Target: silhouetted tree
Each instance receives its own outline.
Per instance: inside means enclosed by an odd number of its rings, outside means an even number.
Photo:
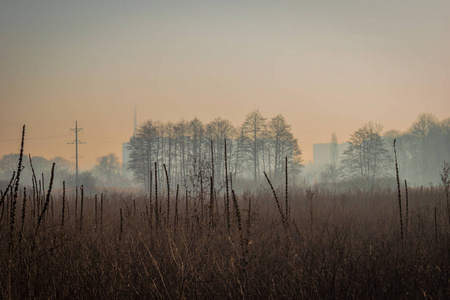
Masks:
[[[95,177],[93,176],[92,172],[88,171],[84,171],[79,174],[79,181],[80,187],[82,184],[86,192],[91,192],[91,191],[95,186],[97,181]]]
[[[260,153],[259,148],[263,142],[263,135],[265,131],[266,125],[266,120],[258,110],[255,110],[247,115],[242,127],[245,135],[246,139],[250,145],[247,149],[249,154],[251,158],[251,163],[253,171],[253,178],[256,183],[259,179],[261,170],[260,169]]]
[[[11,176],[12,173],[17,170],[17,166],[19,158],[19,154],[9,153],[11,154],[3,155],[0,161],[0,172],[5,174],[7,176],[2,176],[6,179]]]
[[[102,177],[107,185],[111,184],[115,178],[120,177],[120,163],[118,158],[115,154],[111,153],[110,154],[97,158],[97,163],[93,169],[93,174],[99,177]]]
[[[197,168],[203,159],[204,159],[203,154],[204,154],[203,149],[205,131],[205,127],[203,123],[197,118],[194,118],[189,124],[189,132],[191,136],[192,148],[192,154],[190,160]]]
[[[273,167],[274,172],[273,174],[276,178],[280,178],[283,176],[285,167],[285,157],[287,156],[290,164],[294,167],[293,163],[301,163],[301,152],[291,130],[291,126],[287,123],[282,115],[277,115],[268,122],[267,129],[267,141],[269,156],[269,168]]]
[[[367,188],[373,189],[375,186],[376,179],[385,175],[387,170],[389,169],[389,153],[381,136],[382,129],[382,125],[369,122],[354,132],[348,141],[349,145],[348,149],[344,153],[344,158],[341,163],[344,170],[348,177],[362,179],[363,186]]]
[[[236,131],[231,122],[220,118],[216,118],[206,126],[206,134],[209,139],[213,141],[213,148],[215,163],[215,178],[216,182],[223,181],[224,179],[224,172],[223,174],[225,157],[224,156],[224,140],[227,139],[228,147],[230,147],[232,138],[234,138]],[[227,153],[228,156],[231,153]],[[231,149],[228,150],[231,152]]]
[[[225,170],[224,166],[225,158],[225,139],[227,143],[228,172],[232,174],[234,178],[239,175],[247,175],[257,179],[263,168],[272,168],[276,165],[278,177],[282,174],[284,169],[284,158],[288,157],[289,170],[292,175],[301,169],[301,152],[288,124],[280,114],[272,120],[272,131],[266,131],[265,119],[257,111],[248,115],[242,127],[236,129],[230,121],[218,118],[205,125],[197,118],[189,122],[183,120],[175,124],[147,121],[139,128],[131,139],[129,145],[130,155],[127,167],[133,171],[136,181],[142,183],[146,189],[149,189],[150,173],[154,174],[155,161],[158,168],[165,164],[168,168],[168,176],[173,185],[190,185],[197,187],[203,185],[205,189],[212,170],[211,157],[211,141],[213,141],[214,169],[215,182],[220,186],[225,182]],[[158,184],[165,184],[162,170],[158,170]],[[250,172],[244,172],[250,167]],[[271,156],[276,155],[276,160]]]
[[[154,169],[152,167],[154,162],[156,161],[155,152],[157,140],[157,129],[153,121],[147,121],[141,126],[130,140],[129,148],[130,152],[130,159],[128,164],[128,168],[133,171],[135,179],[139,182],[143,183],[145,188],[149,189],[150,172]]]

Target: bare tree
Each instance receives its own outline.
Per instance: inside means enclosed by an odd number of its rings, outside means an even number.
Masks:
[[[156,159],[154,151],[156,149],[157,137],[158,131],[153,121],[147,121],[140,127],[138,129],[134,136],[130,139],[130,143],[129,147],[130,151],[130,159],[128,168],[133,171],[136,180],[144,184],[145,189],[149,189],[149,175],[152,169],[152,164]]]
[[[277,115],[268,122],[267,129],[267,137],[269,149],[269,166],[273,165],[274,173],[275,178],[281,178],[284,173],[285,163],[285,157],[288,157],[290,163],[301,163],[301,152],[298,146],[298,144],[291,131],[291,126],[287,123],[282,115]]]
[[[224,160],[225,162],[224,153],[224,139],[230,140],[235,137],[236,131],[231,122],[220,118],[216,118],[206,126],[206,134],[209,139],[213,141],[214,148],[213,149],[214,153],[215,165],[215,174],[214,174],[216,182],[223,180],[224,176],[223,172],[224,168]]]
[[[116,178],[121,175],[120,174],[120,163],[118,158],[115,154],[111,153],[110,154],[103,156],[97,158],[97,164],[94,166],[93,173],[98,176],[103,178],[104,179],[106,184],[108,185],[112,183],[114,178]]]
[[[380,135],[382,131],[382,125],[369,122],[352,134],[349,141],[349,148],[344,153],[344,158],[341,163],[347,175],[352,178],[358,178],[362,180],[364,186],[367,188],[373,189],[375,185],[375,180],[383,174],[388,169],[389,155],[389,151],[386,150],[384,142]]]
[[[243,172],[245,164],[246,158],[246,152],[247,138],[245,137],[243,128],[242,126],[236,131],[239,131],[239,134],[237,134],[237,139],[234,144],[235,145],[232,157],[233,157],[233,160],[230,159],[230,166],[234,166],[233,174],[233,178],[235,178],[240,174]],[[231,150],[230,153],[231,155]]]
[[[168,123],[164,125],[164,135],[166,140],[167,138],[165,151],[167,152],[166,158],[166,162],[168,166],[168,172],[169,178],[172,178],[172,170],[173,172],[172,165],[173,160],[174,154],[173,156],[174,144],[174,126],[172,122],[168,122]]]
[[[177,151],[178,156],[177,158],[179,167],[180,167],[177,180],[178,182],[182,182],[185,180],[188,173],[187,170],[190,166],[189,157],[189,145],[190,141],[189,130],[189,124],[186,120],[182,120],[175,124],[174,128],[174,132],[176,140]]]
[[[19,154],[17,153],[9,153],[11,154],[3,155],[3,156],[0,161],[0,172],[5,173],[5,178],[11,177],[11,175],[17,168],[17,162],[19,159]]]
[[[429,182],[438,180],[437,174],[433,174],[440,166],[441,159],[439,153],[435,150],[438,148],[439,140],[439,122],[433,114],[428,113],[424,114],[421,114],[416,121],[410,128],[409,133],[412,138],[410,147],[412,156],[414,157],[414,176],[422,183],[428,183],[425,181],[429,180]]]
[[[205,182],[197,182],[199,178],[213,176],[216,182],[223,182],[225,175],[225,141],[227,145],[227,159],[230,171],[235,179],[238,174],[244,174],[247,167],[251,167],[252,172],[246,173],[257,181],[263,168],[276,164],[277,173],[281,174],[284,169],[284,158],[288,156],[289,170],[293,174],[301,164],[301,152],[288,124],[280,114],[271,120],[271,133],[267,132],[265,120],[257,110],[247,116],[246,121],[239,129],[235,128],[230,121],[218,118],[205,125],[197,118],[189,122],[183,120],[175,124],[147,121],[139,128],[130,140],[130,156],[128,168],[133,171],[136,180],[144,184],[144,188],[149,188],[150,175],[155,165],[160,166],[166,164],[171,182],[185,185],[189,183],[193,185],[200,184],[202,190]],[[211,163],[211,149],[214,160],[214,169]],[[158,176],[158,183],[165,181]],[[276,160],[271,156],[276,155]],[[214,170],[214,175],[209,171]],[[159,174],[163,174],[160,169]]]
[[[260,174],[260,158],[259,147],[262,141],[263,135],[265,131],[266,125],[266,120],[258,110],[255,110],[247,115],[242,127],[245,136],[250,144],[250,147],[248,147],[250,158],[251,156],[251,163],[253,170],[253,176],[255,183],[259,180]]]
[[[202,146],[205,133],[205,127],[203,123],[197,118],[194,118],[189,124],[189,131],[191,136],[192,144],[192,154],[191,161],[197,166],[200,164],[203,159],[202,154]]]

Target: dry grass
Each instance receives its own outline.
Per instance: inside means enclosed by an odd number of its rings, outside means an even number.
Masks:
[[[51,299],[74,298],[183,298],[222,299],[226,298],[375,299],[431,298],[444,300],[450,293],[450,249],[444,189],[436,188],[413,188],[409,187],[409,222],[403,243],[399,233],[397,191],[349,192],[337,194],[329,191],[314,191],[314,197],[302,190],[289,189],[289,226],[285,229],[271,190],[236,195],[235,214],[230,216],[231,229],[228,234],[225,194],[215,197],[214,226],[210,226],[210,202],[201,207],[201,198],[190,194],[188,200],[180,191],[180,211],[185,210],[187,214],[179,214],[179,222],[174,222],[175,210],[167,213],[166,207],[153,208],[148,195],[104,193],[101,198],[100,226],[96,226],[95,196],[84,195],[82,200],[83,212],[77,211],[75,190],[53,191],[54,213],[44,208],[49,198],[42,191],[40,205],[35,193],[29,193],[26,203],[22,192],[17,196],[17,207],[25,207],[23,230],[13,232],[14,252],[8,251],[10,230],[11,196],[9,192],[0,208],[2,214],[0,225],[0,298],[40,298]],[[168,199],[159,194],[160,206]],[[39,225],[39,217],[43,210],[43,217]]]

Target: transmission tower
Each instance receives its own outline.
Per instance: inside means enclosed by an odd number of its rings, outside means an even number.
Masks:
[[[77,127],[77,120],[75,123],[75,128],[71,129],[71,131],[75,132],[75,140],[72,142],[67,144],[75,144],[76,150],[76,157],[75,155],[76,161],[76,186],[80,185],[79,184],[78,177],[78,144],[85,144],[85,142],[82,142],[78,140],[78,132],[79,132],[83,129]]]

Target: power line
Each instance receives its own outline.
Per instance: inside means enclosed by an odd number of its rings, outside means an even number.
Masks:
[[[27,141],[32,140],[45,139],[58,138],[62,137],[66,137],[69,135],[61,135],[57,136],[52,136],[40,137],[28,138],[26,139]],[[14,139],[10,139],[0,140],[0,142],[8,142],[19,141],[22,139],[16,138]]]
[[[124,143],[124,141],[122,140],[106,137],[92,135],[86,134],[84,136],[90,139],[97,140],[106,141],[104,142],[119,143]]]
[[[80,185],[79,184],[78,179],[78,144],[85,144],[85,142],[82,142],[78,140],[78,132],[79,132],[83,129],[77,127],[77,122],[76,120],[76,125],[74,129],[72,129],[70,130],[75,132],[75,140],[72,142],[67,144],[75,144],[76,150],[76,186]]]

